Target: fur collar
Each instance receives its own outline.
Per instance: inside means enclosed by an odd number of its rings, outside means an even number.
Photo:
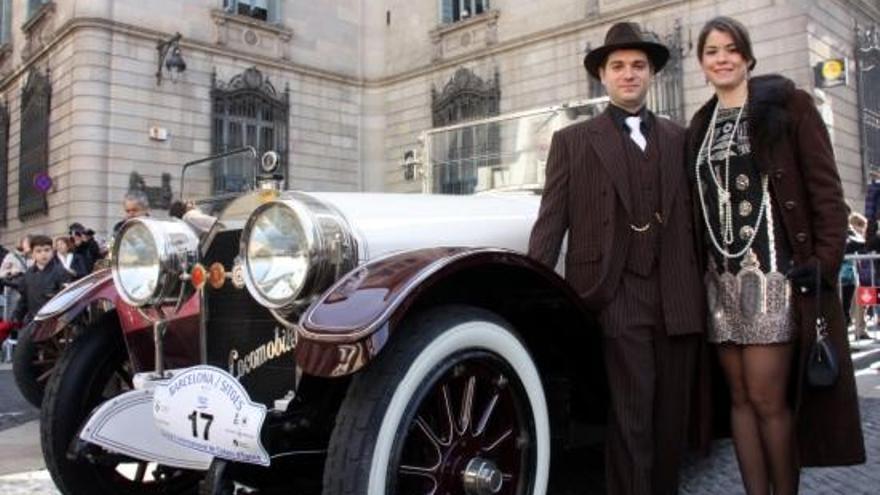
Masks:
[[[791,120],[787,107],[789,101],[795,90],[795,85],[791,80],[783,76],[774,74],[753,77],[748,81],[749,94],[747,103],[748,107],[748,117],[749,135],[754,149],[758,157],[767,157],[770,145],[782,138],[787,131]],[[711,115],[717,101],[717,97],[713,96],[694,116],[691,123],[694,138],[703,136],[708,126]],[[764,169],[768,160],[757,160],[759,168]],[[699,146],[701,139],[693,139],[691,146]],[[692,152],[698,151],[692,148]]]

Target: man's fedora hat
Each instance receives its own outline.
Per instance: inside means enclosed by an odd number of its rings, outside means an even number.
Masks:
[[[606,59],[611,52],[621,49],[637,49],[645,52],[653,67],[655,73],[660,71],[665,65],[669,57],[669,51],[665,46],[655,41],[653,36],[643,32],[637,23],[629,22],[622,22],[613,25],[607,32],[604,45],[588,52],[584,59],[584,65],[589,74],[599,80],[599,67],[603,66]]]

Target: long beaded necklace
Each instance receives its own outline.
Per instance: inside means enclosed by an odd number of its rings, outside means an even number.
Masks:
[[[695,164],[695,173],[699,198],[705,223],[711,241],[716,250],[723,256],[729,259],[741,257],[750,249],[757,235],[758,229],[769,201],[767,174],[762,174],[761,180],[762,188],[762,198],[755,224],[751,231],[751,235],[742,249],[734,253],[727,248],[733,244],[733,210],[730,189],[730,153],[745,105],[740,107],[728,142],[724,160],[724,185],[717,177],[711,161],[711,148],[714,141],[718,110],[720,105],[716,103],[707,131],[704,136]],[[719,229],[722,239],[719,243],[710,221],[704,195],[704,185],[700,172],[701,165],[704,152],[706,165],[710,176],[715,186],[718,199],[719,217]]]

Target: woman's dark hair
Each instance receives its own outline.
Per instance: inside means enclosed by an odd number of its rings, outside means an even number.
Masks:
[[[697,54],[698,60],[702,60],[704,48],[709,34],[713,31],[718,31],[728,34],[732,39],[734,44],[739,52],[748,62],[748,67],[749,71],[753,70],[756,64],[756,60],[753,53],[751,41],[748,31],[743,24],[732,18],[724,16],[719,16],[710,20],[705,24],[700,33],[698,39]]]

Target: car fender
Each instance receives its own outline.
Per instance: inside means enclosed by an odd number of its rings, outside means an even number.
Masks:
[[[113,283],[111,269],[103,269],[94,272],[72,283],[60,291],[42,307],[34,317],[34,342],[41,342],[51,337],[69,323],[93,303],[103,301],[115,308],[119,302],[119,298]]]
[[[553,296],[555,303],[563,305],[573,318],[588,326],[595,326],[592,316],[574,290],[556,273],[539,262],[513,251],[493,248],[428,248],[397,253],[368,262],[349,272],[326,291],[302,314],[297,330],[298,340],[295,350],[296,361],[306,373],[327,377],[348,375],[360,369],[379,353],[398,325],[415,306],[432,303],[433,289],[456,277],[461,277],[478,270],[492,269],[494,274],[515,273],[529,277],[529,281]],[[505,278],[497,277],[499,284]]]

